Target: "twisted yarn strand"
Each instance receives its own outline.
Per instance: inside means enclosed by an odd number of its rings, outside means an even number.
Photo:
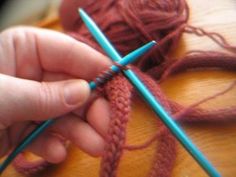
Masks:
[[[159,131],[160,133],[158,137],[159,144],[157,148],[156,152],[154,155],[154,159],[152,167],[150,173],[149,177],[160,177],[158,176],[165,177],[169,177],[171,174],[171,170],[173,167],[176,156],[176,141],[172,134],[170,132],[166,127],[166,126],[159,121],[157,122],[160,124],[160,128],[163,131]],[[136,72],[143,82],[155,97],[161,104],[165,109],[166,111],[170,112],[171,108],[167,99],[156,82],[148,76],[142,73],[138,70],[136,68]]]

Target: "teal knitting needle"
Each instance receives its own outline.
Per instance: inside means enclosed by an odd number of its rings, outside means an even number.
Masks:
[[[208,160],[206,158],[197,148],[191,141],[180,127],[171,117],[165,110],[161,105],[155,98],[147,88],[140,80],[133,71],[129,69],[130,70],[124,70],[123,72],[124,74],[129,80],[137,90],[144,99],[151,107],[154,112],[159,116],[162,121],[179,141],[198,163],[206,172],[209,175],[213,177],[219,177],[221,176]],[[93,36],[108,55],[115,61],[119,60],[122,58],[121,56],[115,49],[99,28],[83,9],[79,9],[79,14]]]
[[[46,121],[42,123],[35,129],[26,137],[22,140],[19,144],[11,153],[0,166],[0,175],[4,170],[19,153],[21,152],[35,139],[48,127],[57,119],[55,118],[56,119],[51,119]],[[133,62],[139,58],[139,57],[145,53],[157,43],[154,41],[152,41],[139,48],[127,55],[121,60],[120,59],[117,63],[122,66],[125,66]],[[113,65],[109,68],[115,73],[121,72],[120,71],[121,68],[115,65]],[[93,90],[97,87],[96,82],[92,81],[89,84],[91,90]],[[94,80],[99,79],[101,79],[99,77]]]

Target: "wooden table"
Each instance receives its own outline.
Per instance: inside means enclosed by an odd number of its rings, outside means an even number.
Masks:
[[[184,129],[194,142],[221,173],[225,177],[232,177],[236,176],[236,123],[228,123],[223,124],[213,124],[183,125]],[[217,70],[206,70],[204,71],[190,71],[169,77],[161,86],[169,98],[184,105],[188,105],[201,99],[214,94],[228,86],[232,81],[236,79],[236,72],[223,71]],[[231,44],[236,44],[236,0],[188,0],[191,11],[191,15],[189,23],[196,26],[204,27],[204,29],[221,33]],[[83,177],[94,177],[99,175],[99,159],[88,156],[72,145],[69,149],[68,157],[63,163],[53,166],[41,174],[34,177],[74,177],[78,176]],[[155,126],[156,118],[146,105],[141,100],[136,100],[133,105],[132,116],[128,126],[128,144],[139,144],[143,142],[153,135],[157,131]],[[119,169],[118,176],[123,177],[142,177],[147,176],[153,156],[155,143],[148,148],[140,151],[126,152],[123,157]],[[207,176],[205,173],[185,150],[178,144],[178,153],[172,177],[203,177]],[[221,50],[217,45],[210,40],[204,37],[199,37],[189,34],[184,34],[175,55],[178,56],[191,49],[203,49]],[[233,90],[215,99],[204,104],[204,108],[221,108],[229,106],[236,105],[236,87]],[[40,25],[60,30],[59,22],[46,19]],[[23,175],[19,174],[11,167],[1,177],[22,177]]]

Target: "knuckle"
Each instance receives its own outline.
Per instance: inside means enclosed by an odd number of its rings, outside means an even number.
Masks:
[[[38,112],[42,112],[42,111],[47,114],[48,113],[49,113],[51,109],[50,110],[51,104],[54,102],[51,100],[55,100],[55,94],[54,94],[52,89],[49,85],[48,83],[42,82],[40,87],[39,90],[39,98],[37,102],[35,103],[37,104],[36,107]]]

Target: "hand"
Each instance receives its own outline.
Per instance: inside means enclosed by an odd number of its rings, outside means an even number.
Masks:
[[[75,112],[70,112],[82,106],[88,99],[90,95],[90,90],[88,84],[85,80],[92,80],[100,72],[110,64],[109,59],[83,43],[77,41],[61,33],[42,29],[26,27],[12,28],[0,33],[0,148],[0,156],[6,154],[8,150],[16,145],[22,138],[36,127],[34,121],[42,121],[64,115],[58,119],[54,125],[46,131],[35,141],[30,145],[29,150],[38,155],[53,163],[61,162],[66,156],[66,150],[64,144],[59,137],[63,137],[69,140],[86,152],[92,155],[99,155],[103,152],[104,144],[103,136],[105,136],[109,121],[109,109],[106,100],[102,98],[95,100],[88,109],[87,113],[86,122]]]

